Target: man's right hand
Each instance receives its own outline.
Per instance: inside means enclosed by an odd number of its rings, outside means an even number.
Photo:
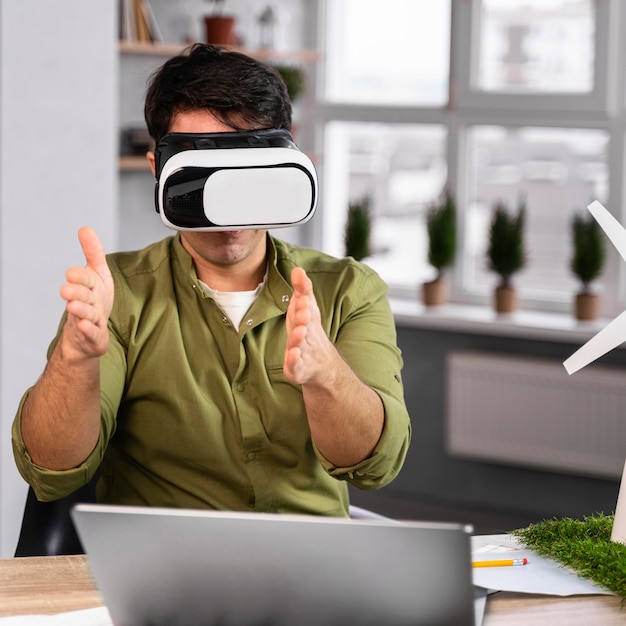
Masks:
[[[101,243],[94,231],[83,227],[79,232],[79,238],[86,260],[86,266],[70,268],[66,274],[67,282],[61,288],[61,295],[67,302],[68,318],[61,335],[42,375],[30,392],[24,403],[21,416],[21,436],[34,464],[54,470],[63,470],[79,466],[92,452],[98,441],[100,430],[100,357],[107,351],[109,344],[107,325],[114,298],[114,286]]]
[[[67,303],[68,319],[63,332],[63,351],[66,358],[99,357],[107,351],[109,342],[107,323],[112,307],[114,296],[113,280],[106,260],[103,246],[95,232],[90,228],[84,227],[77,233],[86,261],[85,267],[72,267],[66,271],[66,282],[61,288],[60,293]]]

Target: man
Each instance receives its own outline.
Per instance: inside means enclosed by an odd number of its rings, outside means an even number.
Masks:
[[[401,468],[411,436],[400,376],[401,359],[383,282],[372,270],[350,259],[339,260],[277,240],[265,230],[182,231],[141,251],[106,255],[96,234],[87,227],[78,232],[87,265],[68,269],[61,291],[67,307],[40,380],[23,396],[13,427],[14,453],[19,470],[42,500],[58,499],[85,484],[99,468],[98,501],[110,503],[340,515],[348,514],[347,481],[362,489],[375,489],[390,482]],[[186,53],[169,60],[151,79],[144,112],[149,132],[157,143],[167,133],[209,133],[291,127],[291,107],[284,85],[274,70],[243,55],[198,43]],[[156,176],[155,154],[148,153],[149,164]]]

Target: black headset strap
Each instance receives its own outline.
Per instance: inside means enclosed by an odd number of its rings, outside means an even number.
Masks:
[[[247,148],[278,147],[297,148],[288,130],[284,129],[261,129],[253,130],[212,133],[169,133],[161,138],[155,148],[155,160],[156,176],[158,180],[163,166],[167,160],[177,153],[188,150]]]

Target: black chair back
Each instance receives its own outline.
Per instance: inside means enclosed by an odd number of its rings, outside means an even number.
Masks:
[[[92,503],[96,502],[95,490],[97,475],[91,481],[66,497],[54,501],[46,502],[38,501],[31,487],[29,487],[20,534],[15,554],[16,557],[69,555],[70,554],[83,554],[84,550],[75,530],[70,514],[73,505],[80,502],[87,503]]]

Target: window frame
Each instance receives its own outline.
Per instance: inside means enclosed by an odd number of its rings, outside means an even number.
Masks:
[[[480,91],[474,85],[474,78],[477,72],[481,23],[480,18],[481,0],[466,0],[454,3],[457,10],[455,18],[458,22],[458,39],[453,39],[453,54],[456,54],[456,63],[458,68],[456,84],[457,104],[460,109],[487,108],[510,112],[511,111],[537,112],[554,111],[572,113],[608,114],[616,109],[617,92],[609,78],[613,74],[614,56],[610,54],[611,41],[617,37],[618,9],[616,0],[597,0],[593,3],[595,10],[595,37],[593,74],[594,84],[590,93],[551,93],[547,94],[531,93],[500,93]]]
[[[529,126],[605,130],[609,135],[608,159],[609,179],[608,208],[624,223],[626,195],[626,40],[622,43],[618,33],[626,31],[626,6],[620,11],[619,0],[596,0],[596,39],[594,89],[590,94],[496,94],[479,92],[470,88],[471,82],[468,74],[472,56],[466,51],[478,48],[472,26],[477,18],[479,0],[451,0],[451,41],[448,103],[441,107],[358,105],[352,103],[328,102],[324,100],[324,63],[316,70],[316,144],[324,155],[324,126],[333,121],[432,124],[440,124],[447,128],[446,156],[448,167],[448,184],[455,195],[460,209],[458,217],[458,241],[464,240],[465,218],[462,208],[467,200],[469,191],[468,168],[468,129],[475,125]],[[611,317],[622,311],[626,303],[626,264],[607,241],[607,264],[603,273],[602,314]],[[461,266],[463,253],[459,247],[454,270],[450,273],[451,283],[450,302],[462,305],[490,306],[491,295],[468,292],[463,286]],[[571,313],[571,303],[522,297],[523,309],[567,314]],[[325,50],[324,37],[329,0],[319,0],[317,30],[320,49]],[[412,287],[390,285],[390,296],[415,300],[418,296],[419,284]],[[323,196],[314,241],[320,248],[324,242]],[[323,166],[321,180],[323,186]]]

